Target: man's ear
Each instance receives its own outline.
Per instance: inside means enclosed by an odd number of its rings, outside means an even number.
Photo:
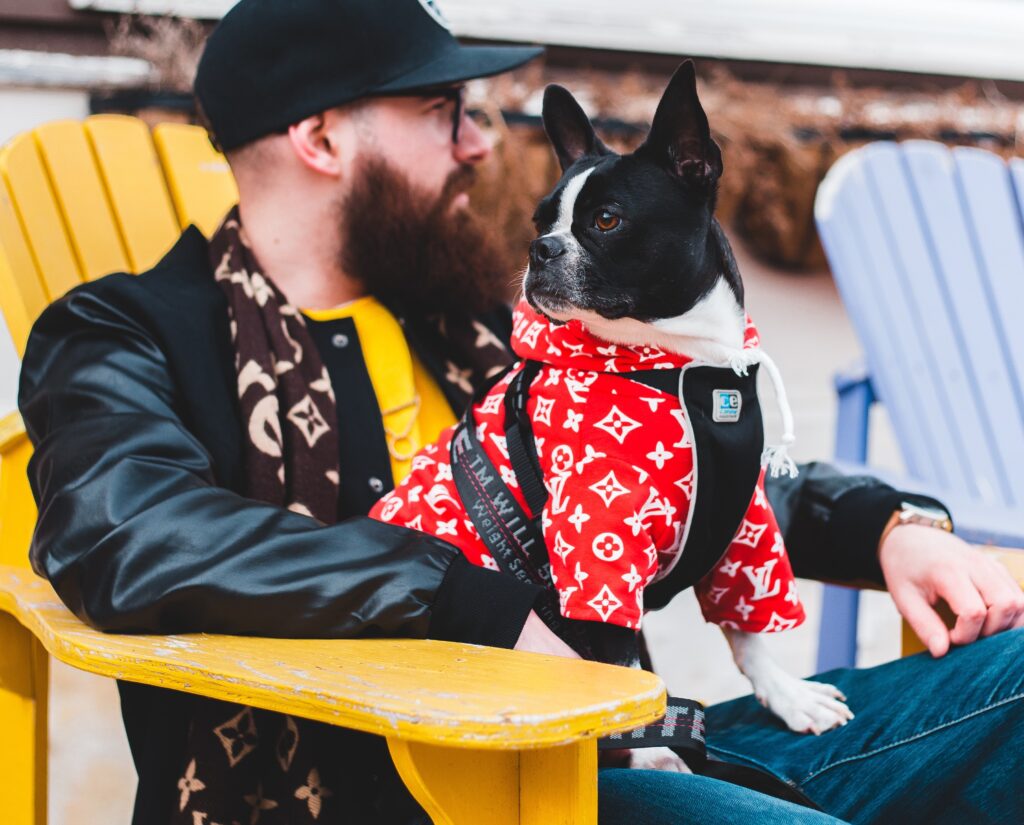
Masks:
[[[337,134],[336,116],[332,109],[304,119],[288,128],[287,136],[294,152],[301,162],[309,169],[320,174],[336,177],[340,175],[342,170],[342,146]]]
[[[580,158],[591,155],[606,155],[612,153],[596,135],[584,111],[568,90],[556,84],[546,86],[543,99],[542,117],[545,130],[557,156],[563,172]]]
[[[722,175],[723,167],[720,148],[711,137],[707,118],[697,96],[695,68],[692,60],[686,60],[677,69],[670,81],[657,108],[648,137],[635,153],[649,158],[662,165],[685,182],[707,188],[712,187]]]

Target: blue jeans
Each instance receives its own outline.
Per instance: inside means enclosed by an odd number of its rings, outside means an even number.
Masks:
[[[798,787],[827,812],[828,816],[712,779],[679,774],[611,769],[599,772],[600,823],[719,825],[849,822],[941,825],[945,824],[1024,823],[1024,629],[1003,633],[954,650],[938,661],[922,654],[870,669],[830,671],[820,677],[843,690],[856,717],[848,725],[817,737],[793,733],[749,696],[707,708],[708,750],[722,758],[763,768]]]

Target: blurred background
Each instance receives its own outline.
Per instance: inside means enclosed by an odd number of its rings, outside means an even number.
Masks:
[[[825,459],[832,455],[836,413],[832,375],[860,357],[860,347],[834,286],[814,226],[812,210],[817,184],[839,156],[872,140],[921,138],[986,148],[1005,157],[1024,154],[1024,3],[1019,0],[901,0],[723,0],[709,4],[676,0],[441,0],[456,35],[479,41],[532,42],[548,45],[547,57],[507,76],[471,84],[470,104],[497,144],[494,157],[481,174],[473,202],[502,229],[512,252],[524,258],[534,204],[558,176],[538,119],[543,85],[554,81],[571,88],[610,145],[625,150],[642,139],[664,84],[682,56],[697,59],[701,98],[726,162],[718,215],[734,244],[746,286],[748,308],[785,377],[796,420],[798,460]],[[205,37],[231,0],[0,0],[0,142],[44,122],[110,111],[137,115],[152,123],[195,121],[190,82]],[[129,822],[135,779],[119,718],[115,684],[54,663],[51,714],[51,823],[62,825]],[[655,663],[673,691],[714,702],[747,692],[718,630],[704,625],[693,597],[686,593],[647,623]],[[899,619],[885,594],[867,593],[861,607],[858,662],[867,666],[894,658],[899,652]],[[804,581],[801,592],[810,617],[803,627],[770,639],[778,656],[793,673],[813,672],[821,586]],[[871,464],[898,471],[903,466],[882,407],[872,410]],[[0,414],[15,407],[18,361],[5,332],[0,332]],[[768,436],[779,431],[772,403],[766,407]]]

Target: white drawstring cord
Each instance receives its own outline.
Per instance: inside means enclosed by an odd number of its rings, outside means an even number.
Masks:
[[[770,475],[775,478],[785,474],[795,479],[799,473],[796,463],[788,454],[788,449],[795,441],[793,416],[781,375],[774,361],[763,349],[740,350],[729,356],[728,365],[737,375],[746,376],[750,366],[756,363],[763,364],[772,383],[784,430],[781,440],[781,444],[764,447],[761,458],[761,467],[767,467]],[[683,383],[684,371],[681,370],[678,391],[679,401],[684,410]]]
[[[775,478],[785,474],[793,478],[798,476],[798,469],[796,463],[788,453],[788,449],[795,441],[793,416],[779,370],[771,357],[762,350],[758,350],[760,362],[768,372],[772,383],[783,425],[782,444],[765,447],[761,460],[762,466],[767,467],[771,477]]]

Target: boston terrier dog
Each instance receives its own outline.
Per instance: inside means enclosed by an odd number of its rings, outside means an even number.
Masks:
[[[645,611],[663,606],[684,587],[694,586],[705,618],[721,626],[741,672],[751,681],[756,698],[795,731],[820,734],[853,718],[839,690],[825,683],[801,680],[785,672],[766,651],[761,634],[792,628],[804,618],[780,531],[764,491],[764,475],[797,472],[785,449],[793,441],[791,415],[780,378],[744,308],[743,285],[727,240],[713,214],[723,162],[697,95],[694,65],[686,60],[665,90],[646,140],[633,154],[619,155],[600,142],[584,112],[566,89],[550,85],[544,94],[543,121],[564,175],[535,211],[537,238],[531,243],[522,299],[515,311],[512,347],[521,360],[478,397],[462,422],[414,458],[410,475],[374,507],[371,516],[432,533],[456,545],[476,564],[521,575],[531,541],[516,543],[520,530],[500,514],[514,511],[537,525],[544,579],[555,596],[551,626],[613,627],[633,638]],[[762,367],[773,383],[785,430],[781,445],[763,450],[763,429],[755,382]],[[633,750],[633,766],[685,771],[685,764],[669,749]],[[491,470],[466,482],[465,454]],[[488,509],[484,487],[499,477],[499,507]],[[513,400],[520,399],[519,430],[509,431]],[[525,455],[531,456],[538,483],[524,479]],[[461,452],[470,441],[478,453]]]

